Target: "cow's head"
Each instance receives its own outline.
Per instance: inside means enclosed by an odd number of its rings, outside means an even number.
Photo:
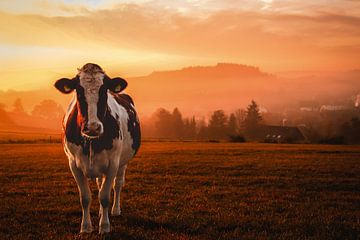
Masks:
[[[81,127],[81,134],[87,138],[99,138],[104,132],[103,122],[105,115],[108,110],[107,104],[108,90],[114,93],[118,93],[125,89],[128,83],[122,78],[109,78],[104,72],[100,66],[91,63],[87,63],[80,69],[78,73],[73,79],[63,78],[55,82],[55,87],[61,92],[67,94],[71,93],[74,89],[76,92],[78,113],[77,120],[78,118],[78,123]]]

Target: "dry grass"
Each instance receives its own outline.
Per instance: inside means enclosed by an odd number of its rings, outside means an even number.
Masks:
[[[360,146],[350,146],[280,145],[213,143],[145,142],[136,158],[129,165],[122,197],[122,217],[111,217],[112,233],[104,236],[108,239],[356,239],[360,238]],[[100,238],[96,233],[80,236],[78,232],[80,227],[81,213],[76,184],[72,177],[60,144],[0,145],[0,239],[96,239]],[[93,194],[92,219],[95,226],[98,221],[97,215],[98,207],[96,185],[92,183]]]
[[[56,142],[61,143],[61,134],[49,133],[43,133],[23,132],[12,131],[10,130],[8,131],[0,130],[0,144],[4,144],[9,143],[7,144],[36,143],[48,143],[52,142],[52,143]]]

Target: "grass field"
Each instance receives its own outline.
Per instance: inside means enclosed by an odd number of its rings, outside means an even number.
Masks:
[[[13,144],[16,143],[55,143],[53,142],[61,143],[61,134],[51,133],[45,133],[25,132],[13,131],[9,130],[9,131],[0,130],[0,144],[4,144],[9,143]]]
[[[210,143],[178,142],[145,142],[136,158],[129,165],[122,197],[122,216],[111,217],[112,233],[106,236],[107,239],[360,239],[360,146],[290,145]],[[2,144],[0,150],[0,239],[98,239],[97,230],[92,234],[79,235],[81,211],[76,184],[72,177],[61,144]],[[95,227],[98,222],[98,206],[96,184],[92,183],[93,194],[92,211],[92,220]]]

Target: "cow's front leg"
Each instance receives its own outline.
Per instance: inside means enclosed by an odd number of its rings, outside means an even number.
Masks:
[[[109,208],[110,204],[110,195],[112,187],[113,182],[115,177],[115,174],[111,173],[113,174],[107,174],[103,180],[103,181],[99,194],[99,199],[102,211],[99,223],[99,233],[101,234],[110,232],[110,223],[108,213]]]
[[[100,191],[102,183],[102,177],[98,177],[97,179],[96,177],[96,181],[98,189],[99,195],[100,193]],[[103,211],[102,208],[101,204],[100,204],[98,216],[101,217],[102,211]]]
[[[118,171],[117,175],[115,179],[113,188],[114,190],[114,197],[112,209],[111,213],[113,216],[117,216],[121,214],[120,203],[120,197],[122,186],[124,185],[125,181],[125,173],[127,165],[123,165],[125,166],[120,167]]]
[[[90,211],[91,196],[91,192],[89,187],[87,178],[84,176],[83,172],[76,167],[75,161],[70,161],[69,164],[73,175],[77,183],[80,195],[80,200],[82,208],[82,219],[80,233],[90,233],[93,231],[93,227],[91,222]]]

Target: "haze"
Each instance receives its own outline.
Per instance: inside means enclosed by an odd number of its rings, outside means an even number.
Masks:
[[[291,1],[279,0],[245,1],[235,0],[215,1],[211,0],[173,1],[98,1],[46,1],[42,0],[20,1],[2,0],[0,4],[0,101],[9,112],[16,99],[20,98],[27,112],[44,99],[52,99],[66,108],[69,97],[54,91],[53,82],[62,77],[73,77],[77,72],[77,68],[88,62],[100,64],[111,77],[120,76],[128,79],[129,85],[127,90],[134,98],[141,116],[149,116],[159,107],[170,109],[177,107],[186,115],[207,116],[212,110],[221,109],[228,111],[246,107],[253,98],[265,109],[281,112],[298,104],[302,101],[316,101],[320,104],[351,104],[360,91],[360,65],[360,5],[360,1],[334,0]]]

